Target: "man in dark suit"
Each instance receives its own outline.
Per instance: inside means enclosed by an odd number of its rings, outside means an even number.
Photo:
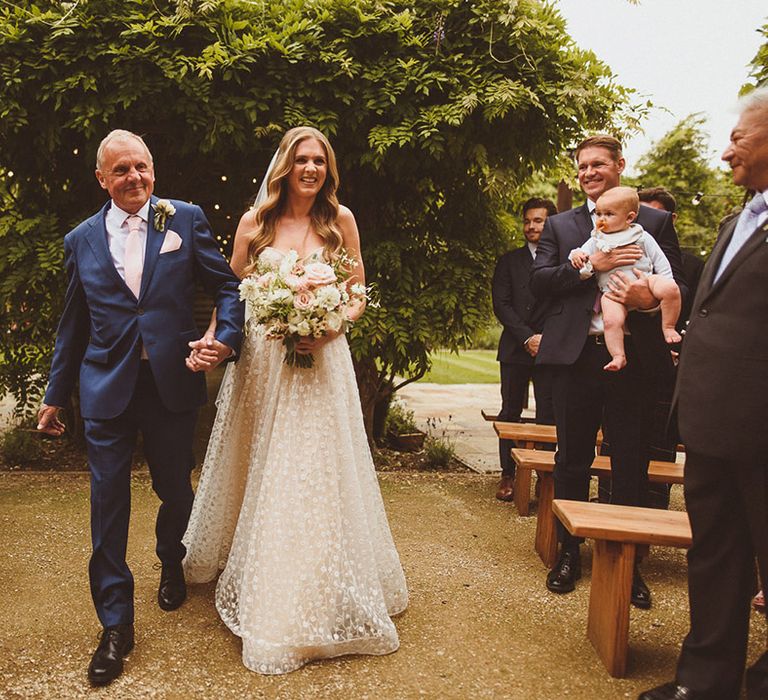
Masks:
[[[547,219],[532,270],[531,289],[536,296],[548,300],[550,305],[536,362],[553,366],[553,395],[558,442],[554,476],[556,498],[587,501],[589,493],[589,469],[594,458],[596,435],[601,424],[611,444],[612,480],[612,503],[641,506],[647,479],[651,411],[655,398],[655,388],[672,380],[672,358],[661,333],[659,313],[631,312],[626,322],[632,335],[626,337],[627,366],[617,373],[602,370],[610,358],[604,342],[598,290],[593,273],[632,264],[641,256],[638,246],[625,246],[609,253],[595,252],[586,267],[577,271],[568,260],[569,252],[587,241],[594,226],[593,205],[604,191],[619,185],[625,163],[618,140],[610,136],[594,136],[583,141],[575,151],[579,183],[588,201],[582,206]],[[636,221],[655,238],[671,263],[673,274],[685,297],[678,241],[670,214],[641,206]],[[561,594],[572,591],[580,574],[579,542],[560,527],[561,549],[557,564],[547,577],[547,589]],[[613,277],[609,297],[632,308],[652,311],[657,305],[641,272],[636,271],[633,278],[618,271]],[[637,607],[650,607],[650,594],[636,568],[631,597]]]
[[[677,326],[678,330],[685,330],[690,314],[691,308],[705,263],[699,255],[695,255],[685,250],[681,250],[682,262],[684,275],[688,288],[688,297],[680,313]],[[673,195],[666,188],[659,186],[641,189],[638,193],[640,202],[648,206],[671,213],[675,223],[677,219],[677,203]]]
[[[190,345],[201,337],[194,320],[194,289],[198,280],[215,300],[217,317],[215,337],[204,351],[207,367],[218,363],[239,350],[245,313],[238,292],[238,281],[218,249],[201,208],[184,202],[155,198],[153,158],[142,138],[130,132],[116,129],[103,140],[97,152],[97,180],[111,197],[101,210],[71,230],[63,240],[68,281],[63,314],[59,323],[47,392],[38,416],[38,430],[59,436],[65,428],[58,418],[59,407],[65,406],[78,380],[91,480],[91,518],[92,554],[89,565],[91,595],[104,632],[87,671],[92,685],[106,685],[122,673],[124,658],[134,645],[134,581],[126,560],[130,505],[131,464],[137,436],[140,431],[154,489],[161,501],[156,524],[156,552],[162,567],[157,599],[162,610],[178,609],[187,595],[181,563],[186,553],[182,541],[194,499],[189,475],[194,465],[192,446],[197,410],[207,399],[205,378],[184,366]]]
[[[674,384],[663,385],[654,410],[654,422],[650,453],[651,459],[675,462],[679,437],[674,429],[670,431],[669,415]],[[685,332],[690,314],[692,304],[704,265],[701,255],[695,255],[685,250],[681,250],[684,277],[688,288],[687,298],[683,303],[676,327],[679,332]],[[643,189],[638,192],[641,204],[672,213],[673,223],[677,221],[677,203],[673,195],[665,187],[657,186]],[[666,509],[669,505],[670,485],[661,483],[648,483],[648,506]]]
[[[528,391],[529,381],[533,379],[536,408],[536,424],[555,424],[552,404],[551,375],[546,366],[533,364],[540,345],[546,305],[534,297],[529,289],[530,271],[544,224],[548,216],[558,213],[552,200],[540,198],[530,198],[522,205],[523,231],[526,242],[523,246],[502,255],[497,261],[492,284],[493,311],[503,328],[497,355],[500,366],[502,407],[497,420],[519,422]],[[504,501],[513,501],[514,491],[515,465],[510,453],[515,441],[499,440],[500,460],[502,475],[495,498]]]
[[[688,554],[690,630],[683,643],[675,681],[640,695],[640,700],[735,700],[739,695],[746,656],[751,597],[756,587],[754,562],[757,557],[762,582],[768,581],[768,432],[765,424],[768,413],[768,157],[768,87],[762,87],[743,99],[741,113],[722,158],[731,165],[734,183],[757,193],[745,209],[721,225],[717,242],[704,269],[682,349],[675,396],[680,434],[686,446],[685,497],[694,540]],[[768,651],[746,672],[747,700],[768,699]]]

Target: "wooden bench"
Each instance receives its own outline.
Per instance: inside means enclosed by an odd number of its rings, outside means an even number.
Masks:
[[[688,515],[683,512],[572,501],[558,499],[553,502],[553,511],[573,536],[594,538],[591,584],[587,628],[587,635],[611,676],[619,678],[625,675],[627,662],[630,600],[636,549],[640,545],[656,545],[690,548],[692,538]]]
[[[537,443],[541,444],[556,445],[557,439],[555,425],[541,425],[533,423],[525,423],[494,421],[493,426],[495,431],[500,439],[507,439],[516,441],[518,447],[529,449],[535,449]],[[530,511],[530,500],[532,475],[531,470],[515,474],[514,493],[514,503],[520,515],[527,516]]]
[[[556,429],[554,425],[541,425],[533,423],[524,423],[493,421],[493,428],[500,439],[516,440],[518,448],[529,449],[535,449],[537,444],[557,445]],[[531,487],[531,475],[530,471],[526,473],[516,474],[514,497],[514,502],[519,514],[526,517],[530,511]],[[599,430],[596,437],[596,444],[598,448],[602,445],[603,437],[602,431]],[[678,453],[684,451],[684,445],[676,445]]]
[[[555,564],[557,557],[557,531],[552,509],[552,503],[554,499],[554,477],[555,453],[540,450],[512,448],[512,456],[516,464],[518,474],[527,473],[529,476],[534,469],[539,475],[540,485],[535,542],[535,548],[545,566],[551,568]],[[649,461],[648,480],[652,482],[672,484],[683,483],[684,464],[676,462]],[[610,477],[611,473],[610,456],[596,456],[591,468],[591,475],[596,476]]]

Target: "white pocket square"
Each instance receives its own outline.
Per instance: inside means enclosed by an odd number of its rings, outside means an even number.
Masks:
[[[163,243],[159,253],[162,254],[175,251],[181,247],[182,241],[181,237],[174,231],[169,229],[165,235]]]

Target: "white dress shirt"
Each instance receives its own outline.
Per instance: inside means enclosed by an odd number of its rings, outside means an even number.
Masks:
[[[126,243],[129,232],[127,218],[132,215],[121,209],[112,201],[105,218],[108,245],[113,262],[117,271],[123,280],[125,280],[125,253]],[[145,258],[148,226],[147,225],[150,207],[150,199],[136,213],[142,220],[139,232],[142,256],[142,268]],[[142,342],[141,347],[141,358],[145,360],[149,358]]]
[[[724,252],[717,270],[713,281],[717,281],[744,244],[751,236],[768,218],[768,211],[763,211],[755,217],[754,213],[750,210],[751,200],[748,205],[744,207],[740,215],[730,241]],[[752,198],[756,201],[760,201],[757,198],[761,195],[767,207],[768,205],[768,189]]]
[[[125,280],[125,268],[124,264],[126,243],[129,232],[127,218],[132,215],[121,209],[112,201],[105,218],[108,245],[113,262],[117,271],[123,280]],[[142,267],[145,257],[147,234],[147,225],[150,207],[150,199],[136,213],[142,220],[139,233],[142,255]]]

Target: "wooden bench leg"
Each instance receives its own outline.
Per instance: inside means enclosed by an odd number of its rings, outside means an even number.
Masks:
[[[530,507],[531,469],[522,469],[518,467],[516,470],[514,486],[514,501],[519,515],[524,516],[529,515]]]
[[[627,660],[630,600],[635,552],[635,544],[595,540],[593,549],[592,572],[588,619],[587,635],[611,676],[618,678],[625,676]]]
[[[535,548],[545,566],[550,569],[555,565],[557,557],[557,535],[556,520],[552,510],[552,503],[554,495],[554,478],[552,473],[538,472],[540,489],[537,513],[537,521],[535,541]]]
[[[519,466],[516,470],[514,488],[514,503],[520,516],[528,516],[530,511],[531,483],[531,470],[527,469],[520,469]],[[526,449],[534,449],[534,442],[522,442],[520,446]]]

